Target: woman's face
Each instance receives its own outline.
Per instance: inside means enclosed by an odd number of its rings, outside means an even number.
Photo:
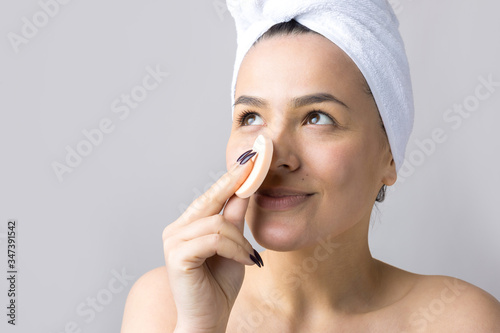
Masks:
[[[321,237],[339,235],[359,223],[368,223],[372,208],[382,184],[391,185],[396,181],[396,171],[388,143],[382,129],[375,103],[369,94],[362,75],[352,60],[337,46],[322,36],[310,33],[301,35],[274,37],[260,41],[246,55],[241,65],[236,86],[234,119],[226,153],[228,168],[245,151],[251,148],[257,136],[262,133],[272,139],[274,147],[272,163],[261,189],[285,187],[312,194],[305,201],[287,210],[277,210],[260,206],[256,194],[251,197],[245,218],[257,242],[266,248],[278,251],[289,251],[314,244]],[[311,95],[320,96],[298,102],[298,98]],[[257,100],[262,103],[251,103]]]

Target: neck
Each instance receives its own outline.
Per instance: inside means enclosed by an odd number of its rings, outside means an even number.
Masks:
[[[265,264],[264,270],[259,272],[261,284],[259,289],[264,299],[269,299],[285,313],[297,315],[303,315],[310,311],[325,310],[341,313],[353,313],[367,312],[375,305],[376,293],[380,288],[380,266],[378,261],[372,258],[368,244],[368,220],[364,223],[359,223],[339,236],[335,237],[328,236],[320,239],[312,246],[295,251],[287,252],[277,252],[268,250],[263,253],[263,257]]]

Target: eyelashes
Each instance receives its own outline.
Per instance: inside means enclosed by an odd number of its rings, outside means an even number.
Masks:
[[[308,112],[305,118],[307,120],[313,117],[310,117],[315,114],[318,115],[322,115],[326,117],[334,124],[332,125],[338,126],[338,124],[334,118],[329,114],[325,112],[318,110],[313,110],[309,112]]]
[[[312,115],[322,115],[328,118],[335,126],[339,126],[336,120],[330,115],[329,114],[319,110],[313,110],[309,112],[308,112],[305,117],[304,124],[309,119],[310,119]],[[238,126],[251,126],[249,125],[245,125],[245,122],[250,115],[261,116],[257,113],[252,111],[246,110],[245,110],[236,119]]]
[[[251,111],[245,110],[238,116],[237,121],[238,125],[241,126],[245,126],[244,123],[247,117],[247,116],[252,115],[259,115],[255,112],[253,112]]]

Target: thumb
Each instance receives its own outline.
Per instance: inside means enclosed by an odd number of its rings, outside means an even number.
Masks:
[[[241,199],[235,194],[229,198],[224,209],[222,214],[226,220],[237,226],[239,230],[243,233],[244,227],[244,220],[246,212],[250,198]]]

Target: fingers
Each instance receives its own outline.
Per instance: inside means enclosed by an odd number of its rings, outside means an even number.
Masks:
[[[184,272],[198,268],[205,262],[205,260],[216,255],[239,262],[244,265],[254,265],[246,249],[239,244],[221,234],[211,234],[196,238],[186,242],[183,242],[166,253],[165,256],[168,263],[172,264],[172,266]]]
[[[222,209],[228,198],[230,198],[244,182],[250,173],[254,163],[254,162],[250,160],[245,164],[235,163],[230,170],[226,173],[203,194],[192,202],[190,206],[186,210],[179,218],[178,221],[182,224],[186,223],[219,213]]]
[[[173,237],[168,237],[166,241],[165,247],[170,248],[174,247],[181,242],[189,241],[193,239],[209,235],[214,235],[219,234],[232,241],[240,246],[247,251],[248,255],[254,253],[253,247],[244,236],[240,229],[230,222],[222,215],[217,214],[212,216],[195,221],[175,231],[175,235],[170,235]]]
[[[227,202],[223,212],[223,215],[227,221],[235,225],[239,230],[242,234],[244,230],[244,220],[246,212],[249,202],[249,198],[243,199],[235,195],[233,195]]]
[[[249,157],[250,151],[242,155],[244,164],[237,162],[215,183],[203,194],[192,202],[186,210],[177,220],[166,227],[163,232],[163,242],[166,262],[175,262],[174,266],[186,269],[200,267],[206,259],[215,255],[234,260],[244,265],[254,265],[256,261],[252,254],[254,252],[253,248],[243,235],[244,214],[247,208],[249,199],[241,199],[234,195],[238,189],[248,177],[255,163]],[[224,215],[218,214],[224,206]]]

